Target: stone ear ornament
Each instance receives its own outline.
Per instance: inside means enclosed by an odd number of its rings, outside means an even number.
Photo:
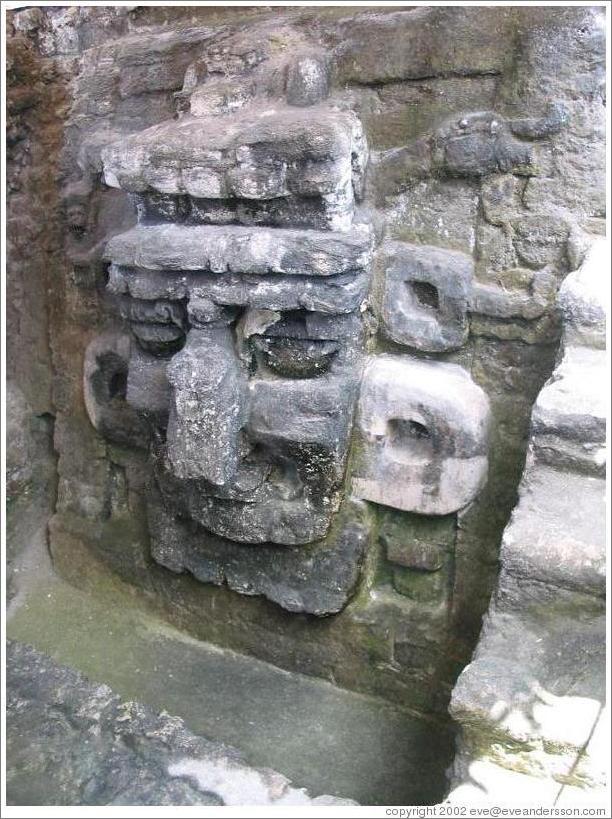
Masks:
[[[487,457],[490,416],[489,403],[485,394],[471,379],[467,372],[457,365],[416,359],[406,356],[379,355],[371,358],[366,365],[358,408],[358,453],[352,480],[352,491],[355,496],[401,510],[428,515],[445,515],[463,508],[476,496],[486,480],[488,461]]]

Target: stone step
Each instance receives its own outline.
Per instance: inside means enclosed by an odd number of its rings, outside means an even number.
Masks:
[[[532,447],[538,461],[558,467],[571,469],[605,477],[606,428],[607,402],[605,391],[600,388],[607,376],[607,360],[606,351],[582,346],[566,346],[563,358],[550,380],[540,393],[532,413]]]
[[[272,770],[252,768],[235,749],[194,734],[186,729],[181,719],[132,701],[124,701],[107,686],[92,682],[75,670],[55,663],[51,658],[24,644],[10,641],[7,649],[8,693],[7,716],[7,745],[10,759],[7,775],[7,800],[9,805],[264,805],[307,806],[356,804],[351,800],[342,800],[330,796],[310,797],[305,789],[292,787],[287,778]]]
[[[55,576],[41,577],[27,589],[6,626],[9,638],[29,643],[62,664],[78,669],[90,679],[107,685],[124,700],[132,700],[183,718],[187,731],[239,749],[250,766],[274,769],[315,795],[324,793],[370,805],[433,804],[443,799],[452,743],[451,733],[435,721],[427,721],[380,699],[344,690],[323,680],[281,670],[273,665],[187,637],[168,625],[140,604],[128,588],[99,572],[93,575],[95,594],[77,590]]]
[[[603,598],[605,591],[606,538],[605,531],[605,480],[562,471],[539,465],[529,471],[521,489],[520,501],[504,534],[501,551],[501,559],[505,573],[517,579],[530,579],[550,587],[566,589]]]

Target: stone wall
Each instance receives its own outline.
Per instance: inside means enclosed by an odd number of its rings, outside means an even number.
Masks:
[[[500,579],[472,663],[462,672],[452,696],[451,712],[461,728],[455,767],[455,801],[488,801],[498,805],[517,792],[526,803],[584,806],[590,800],[605,802],[605,769],[608,717],[606,712],[605,647],[606,622],[605,595],[606,534],[605,529],[605,396],[600,386],[606,380],[605,323],[610,294],[606,242],[601,238],[594,243],[582,267],[565,279],[558,296],[564,323],[563,348],[558,366],[538,397],[533,412],[528,464],[521,483],[520,499],[502,538]]]
[[[470,659],[497,575],[499,546],[523,471],[533,402],[553,370],[561,333],[555,295],[567,274],[579,267],[592,236],[604,231],[604,33],[602,9],[576,8],[258,9],[118,8],[29,9],[11,14],[14,94],[16,146],[27,146],[41,177],[26,177],[11,214],[20,222],[20,200],[35,224],[11,254],[13,305],[28,304],[16,340],[15,381],[32,407],[24,415],[53,414],[58,484],[49,542],[56,569],[77,585],[87,585],[88,567],[101,562],[141,591],[175,623],[200,637],[348,687],[376,694],[443,720],[456,676]],[[43,78],[49,105],[27,103],[32,71]],[[22,162],[18,148],[10,172]]]

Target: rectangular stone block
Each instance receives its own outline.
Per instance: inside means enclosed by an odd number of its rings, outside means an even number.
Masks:
[[[234,476],[238,463],[238,434],[245,420],[247,380],[235,354],[230,328],[224,327],[191,330],[185,348],[172,359],[167,371],[173,394],[167,433],[167,452],[174,476],[183,479],[203,478],[213,484],[223,485]]]
[[[165,272],[170,277],[181,271],[197,271],[226,274],[274,275],[328,277],[365,271],[371,259],[372,233],[366,225],[358,225],[344,233],[230,226],[213,226],[170,224],[149,225],[140,225],[111,238],[105,248],[105,258],[118,266]]]

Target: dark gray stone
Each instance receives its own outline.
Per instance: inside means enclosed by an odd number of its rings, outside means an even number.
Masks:
[[[494,173],[530,174],[534,172],[534,162],[531,145],[514,139],[505,120],[494,112],[484,112],[465,115],[437,131],[434,137],[434,164],[439,166],[451,176],[479,177]]]
[[[149,427],[141,416],[127,400],[129,366],[132,344],[128,335],[110,331],[94,338],[86,349],[83,368],[83,385],[85,406],[91,423],[102,435],[110,440],[123,445],[142,447],[147,447],[150,432]]]
[[[173,396],[167,432],[167,456],[174,475],[181,479],[202,478],[213,484],[222,486],[232,479],[237,468],[239,456],[238,447],[240,431],[246,420],[247,380],[233,351],[233,339],[229,328],[223,327],[191,330],[185,348],[174,357],[167,370]]]
[[[362,272],[367,269],[371,256],[372,234],[366,226],[357,226],[343,233],[258,228],[168,225],[139,226],[127,232],[114,236],[106,246],[105,257],[117,266],[163,272],[170,277],[189,271],[199,271],[217,274],[233,274],[329,277],[345,274]]]
[[[205,530],[174,517],[165,510],[161,502],[149,502],[149,521],[152,555],[157,562],[175,572],[189,571],[200,581],[220,586],[227,585],[235,591],[248,595],[262,595],[288,611],[323,616],[334,614],[342,610],[356,591],[367,544],[367,528],[361,520],[358,508],[347,509],[338,519],[331,534],[321,543],[295,547],[270,544],[244,545],[218,537]]]
[[[429,352],[439,352],[455,349],[463,345],[468,333],[467,306],[471,288],[473,269],[473,261],[465,254],[428,246],[419,246],[387,241],[378,253],[377,262],[382,268],[384,277],[381,316],[385,334],[394,341],[412,348]]]
[[[132,701],[124,701],[107,686],[91,683],[79,672],[60,665],[31,647],[10,641],[7,652],[7,803],[14,806],[53,805],[122,805],[179,806],[356,804],[351,801],[322,796],[312,801],[305,790],[291,787],[289,780],[272,770],[249,767],[239,752],[229,747],[190,733],[181,719]]]

